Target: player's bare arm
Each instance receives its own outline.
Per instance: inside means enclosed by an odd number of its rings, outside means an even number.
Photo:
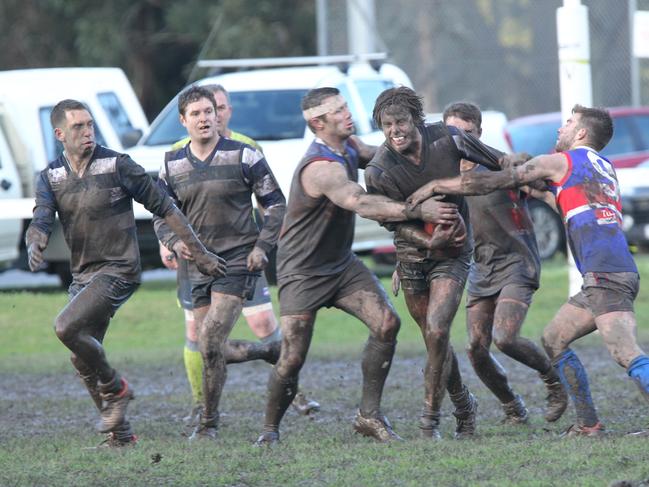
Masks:
[[[567,168],[567,161],[565,155],[559,153],[555,154],[538,156],[519,166],[511,167],[502,171],[475,173],[471,171],[456,177],[436,180],[431,181],[413,193],[407,200],[409,205],[418,205],[432,194],[445,194],[476,195],[487,194],[498,189],[508,189],[520,187],[541,179],[559,181],[563,176]]]
[[[430,250],[434,250],[452,247],[462,247],[466,238],[466,229],[462,220],[458,219],[453,225],[436,225],[431,235],[418,226],[411,224],[400,224],[395,231],[395,236],[399,237],[415,245],[419,248],[424,248]]]
[[[458,217],[458,210],[455,204],[429,199],[421,205],[413,205],[412,209],[408,209],[404,203],[395,201],[381,195],[370,195],[357,183],[348,179],[346,171],[339,163],[330,161],[314,161],[303,170],[301,177],[302,184],[307,194],[313,198],[325,196],[338,206],[357,213],[362,217],[381,222],[398,221],[417,219],[442,224],[452,224]]]

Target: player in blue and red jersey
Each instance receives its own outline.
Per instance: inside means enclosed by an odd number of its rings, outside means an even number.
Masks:
[[[598,329],[613,359],[626,369],[628,374],[637,384],[645,398],[649,401],[649,356],[638,346],[636,338],[636,321],[633,304],[639,288],[639,275],[621,228],[621,206],[617,178],[611,162],[597,152],[606,146],[613,134],[612,119],[606,110],[575,105],[569,120],[559,129],[555,154],[538,156],[521,165],[508,167],[498,172],[480,173],[470,172],[454,178],[432,181],[411,195],[410,203],[416,204],[435,193],[450,194],[486,194],[497,189],[518,187],[539,180],[545,180],[553,193],[565,223],[570,247],[584,280],[581,291],[562,306],[543,333],[543,344],[576,407],[577,422],[567,430],[567,436],[599,436],[603,430],[591,397],[585,369],[574,352],[568,346],[577,339]],[[649,436],[649,429],[635,434]]]

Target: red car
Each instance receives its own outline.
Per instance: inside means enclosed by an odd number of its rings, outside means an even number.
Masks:
[[[609,159],[617,169],[634,167],[649,158],[649,107],[616,107],[608,109],[614,121],[614,136],[605,149],[600,152]],[[561,112],[550,113],[527,116],[510,120],[505,128],[505,137],[513,152],[527,152],[534,156],[553,152],[557,137],[557,130],[562,125]],[[530,208],[534,224],[541,257],[545,259],[550,258],[557,252],[565,250],[565,235],[561,219],[543,203],[533,199]]]

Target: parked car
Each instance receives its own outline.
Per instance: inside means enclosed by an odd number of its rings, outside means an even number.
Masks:
[[[260,69],[229,73],[198,80],[198,85],[221,84],[228,90],[233,108],[230,128],[254,139],[261,145],[267,160],[284,194],[288,196],[294,170],[313,139],[313,134],[307,127],[300,108],[301,99],[309,89],[325,86],[337,87],[346,99],[353,116],[357,135],[369,144],[380,144],[384,139],[382,134],[375,126],[371,116],[375,100],[382,91],[404,81],[409,82],[406,75],[392,64],[389,71],[401,73],[398,81],[383,69],[376,70],[369,63],[354,63],[343,69],[336,65],[309,66]],[[169,102],[152,123],[149,131],[129,153],[135,161],[142,165],[152,174],[157,175],[165,153],[174,142],[186,136],[186,131],[179,121],[176,96]],[[392,235],[373,221],[357,217],[356,229],[353,250],[357,252],[368,252],[377,247],[391,245]],[[359,182],[365,178],[360,170]]]
[[[614,136],[605,149],[600,152],[613,163],[617,170],[634,167],[649,158],[649,107],[616,107],[608,109],[614,121]],[[553,112],[522,117],[510,120],[505,129],[505,136],[513,152],[527,152],[534,156],[553,152],[557,137],[557,130],[562,125],[561,112]],[[565,234],[562,222],[556,213],[543,203],[537,200],[532,200],[530,207],[539,246],[541,257],[545,259],[550,258],[560,251],[565,251]],[[625,177],[624,182],[620,181],[621,190],[623,194],[628,183]],[[630,227],[626,230],[627,236],[631,242]]]
[[[623,211],[623,228],[629,244],[644,250],[649,250],[649,159],[633,168],[624,168],[617,170],[618,182],[619,180]]]

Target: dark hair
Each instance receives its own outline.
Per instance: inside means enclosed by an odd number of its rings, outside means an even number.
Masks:
[[[373,118],[377,126],[380,128],[382,127],[381,118],[382,114],[391,106],[400,106],[409,111],[416,126],[424,123],[425,117],[423,109],[422,99],[413,89],[403,86],[388,89],[382,92],[376,100],[373,112]]]
[[[444,124],[449,117],[455,117],[474,124],[478,130],[481,130],[482,116],[480,108],[476,103],[461,101],[459,102],[454,102],[446,106],[443,113],[443,118]]]
[[[215,113],[216,111],[216,103],[212,91],[202,86],[193,85],[180,93],[178,100],[178,109],[180,114],[184,115],[185,110],[189,104],[197,101],[203,98],[205,98],[210,101],[214,108]]]
[[[201,86],[211,91],[213,94],[217,92],[221,92],[225,95],[228,105],[231,105],[231,101],[229,92],[223,87],[223,85],[216,83],[211,83],[213,84],[208,84]]]
[[[64,99],[56,104],[53,108],[50,114],[50,121],[53,128],[61,128],[66,119],[66,112],[76,110],[84,110],[90,112],[87,106],[83,103],[79,101],[71,99]]]
[[[336,88],[332,87],[322,87],[309,90],[303,97],[301,101],[301,110],[303,111],[320,105],[324,99],[339,95],[340,91]],[[312,132],[316,132],[315,131],[307,119],[307,125]],[[326,113],[315,118],[323,120],[326,115]]]
[[[580,128],[586,128],[588,131],[588,140],[595,150],[600,151],[605,147],[613,136],[614,129],[612,119],[608,111],[604,108],[590,108],[577,104],[572,108],[572,114],[581,114],[580,124]]]

